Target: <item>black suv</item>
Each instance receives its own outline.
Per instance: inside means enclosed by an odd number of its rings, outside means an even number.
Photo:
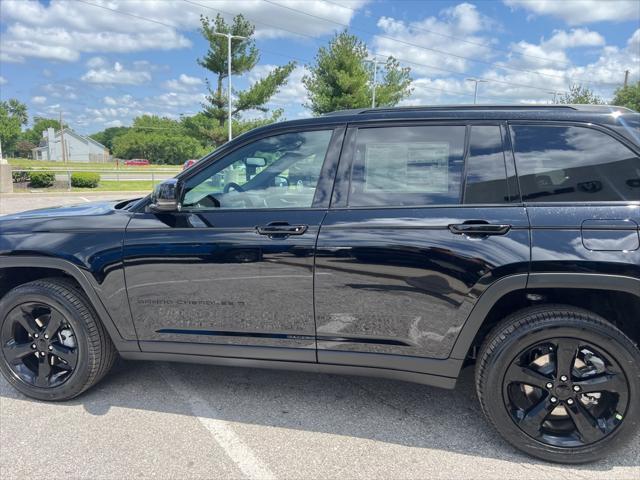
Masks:
[[[43,400],[65,400],[79,395],[106,375],[117,354],[127,359],[162,360],[378,376],[452,388],[463,366],[475,363],[478,402],[492,425],[514,446],[546,460],[577,463],[594,460],[633,436],[640,420],[640,115],[621,108],[591,106],[465,107],[350,110],[316,118],[273,124],[242,135],[157,188],[149,198],[26,212],[0,218],[0,368],[10,383],[26,395]]]

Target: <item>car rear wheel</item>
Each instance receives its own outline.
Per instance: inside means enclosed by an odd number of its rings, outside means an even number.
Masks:
[[[597,460],[632,436],[638,427],[640,411],[640,352],[630,339],[614,326],[592,312],[568,306],[552,305],[525,309],[510,316],[493,329],[481,349],[476,368],[476,389],[484,413],[502,436],[515,447],[544,460],[566,463],[581,463]]]
[[[14,288],[0,300],[0,370],[8,381],[23,394],[41,400],[57,401],[70,399],[85,391],[97,382],[109,371],[116,357],[115,348],[88,301],[72,282],[56,278],[34,281]]]

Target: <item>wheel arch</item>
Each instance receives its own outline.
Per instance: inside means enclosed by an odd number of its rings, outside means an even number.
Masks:
[[[588,273],[532,273],[508,276],[496,281],[480,296],[463,326],[454,344],[450,357],[463,360],[468,358],[495,324],[508,314],[522,308],[543,303],[561,303],[590,310],[602,316],[618,327],[638,345],[640,344],[640,279],[626,276]],[[611,302],[616,302],[617,309],[605,310]],[[635,312],[627,316],[619,315],[622,310],[626,312]]]
[[[38,256],[18,256],[16,257],[0,257],[0,299],[11,289],[21,284],[38,279],[57,277],[69,278],[75,283],[90,302],[117,350],[122,351],[139,351],[138,342],[123,339],[114,322],[102,302],[99,296],[79,267],[64,259]],[[20,272],[19,278],[10,274]]]

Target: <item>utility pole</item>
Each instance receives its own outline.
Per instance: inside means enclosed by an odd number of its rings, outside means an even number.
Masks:
[[[63,163],[67,163],[66,156],[64,137],[64,132],[63,134],[64,129],[63,122],[62,111],[60,111],[59,116],[60,135],[61,137],[61,147],[62,159]]]
[[[472,78],[467,78],[464,80],[468,81],[472,81],[475,82],[474,91],[474,102],[473,100],[474,106],[477,102],[478,84],[479,83],[486,83],[489,81],[480,79]]]
[[[548,91],[550,92],[546,92],[553,95],[553,104],[555,104],[556,103],[557,95],[558,92],[554,91]]]
[[[232,55],[231,53],[232,39],[246,39],[247,37],[235,35],[229,33],[211,32],[215,35],[227,38],[228,56],[228,100],[228,140],[231,141],[232,139],[232,95],[231,91],[232,87],[231,81],[232,69]]]
[[[630,71],[627,69],[626,71],[625,69],[624,86],[626,88],[628,84],[628,79]]]
[[[375,108],[376,100],[377,77],[377,66],[380,62],[375,58],[372,60],[365,60],[366,63],[372,63],[374,68],[373,69],[373,75],[372,96],[372,108]]]

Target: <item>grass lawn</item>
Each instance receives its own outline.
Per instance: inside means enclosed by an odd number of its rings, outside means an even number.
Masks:
[[[72,162],[67,163],[51,161],[40,161],[22,158],[9,158],[7,162],[16,169],[44,169],[53,168],[58,169],[85,170],[95,171],[106,170],[114,170],[116,169],[129,172],[141,172],[153,170],[153,171],[160,170],[170,172],[179,172],[183,168],[179,165],[158,165],[154,164],[147,166],[126,166],[121,163],[116,166],[116,162],[98,163]]]
[[[79,188],[73,187],[72,192],[96,192],[103,191],[101,192],[116,191],[137,191],[141,192],[146,191],[151,192],[155,185],[150,181],[140,180],[142,181],[116,181],[104,180],[106,181],[100,181],[98,188]],[[156,185],[159,182],[155,182]]]

